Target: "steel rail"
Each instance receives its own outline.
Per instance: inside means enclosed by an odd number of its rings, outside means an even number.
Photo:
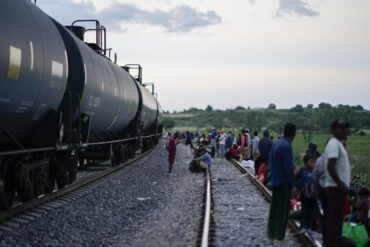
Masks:
[[[206,171],[206,200],[204,216],[203,229],[202,234],[201,247],[208,247],[209,243],[210,224],[211,212],[211,189],[210,172],[208,168]]]
[[[272,192],[262,183],[257,179],[256,179],[255,175],[245,168],[237,161],[235,159],[231,159],[230,162],[231,163],[237,167],[243,174],[246,174],[246,177],[256,186],[266,199],[269,202],[273,201],[272,200]],[[290,228],[296,235],[298,239],[303,241],[306,245],[303,246],[317,247],[321,247],[322,246],[320,242],[312,238],[310,235],[306,234],[298,234],[298,232],[300,228],[298,224],[294,221],[289,219],[288,224]]]
[[[105,170],[95,175],[90,176],[86,178],[76,182],[64,188],[37,198],[19,205],[10,208],[6,210],[0,211],[0,224],[5,221],[13,217],[24,213],[36,207],[66,195],[72,192],[87,186],[97,181],[114,173],[119,170],[124,168],[141,159],[148,155],[152,151],[148,151],[126,162],[114,167]]]

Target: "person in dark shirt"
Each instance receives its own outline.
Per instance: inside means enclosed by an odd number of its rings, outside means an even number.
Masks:
[[[314,155],[310,154],[306,154],[303,158],[304,166],[300,169],[296,175],[296,187],[301,193],[302,212],[302,216],[301,233],[311,233],[311,225],[313,217],[315,207],[316,203],[315,192],[315,186],[314,181],[313,170],[315,166],[315,159]]]
[[[284,137],[273,143],[269,158],[269,167],[271,174],[272,200],[269,216],[268,225],[268,237],[279,244],[279,242],[283,241],[285,237],[285,233],[287,225],[290,206],[291,189],[293,184],[294,172],[293,155],[291,142],[293,141],[296,133],[296,125],[289,123],[284,126]]]
[[[192,141],[192,137],[190,132],[188,131],[186,131],[185,142],[185,144],[187,148],[187,157],[190,157],[191,155],[191,151],[193,147]]]
[[[263,133],[263,138],[259,141],[259,145],[258,147],[260,152],[260,156],[262,160],[262,162],[266,162],[267,165],[268,163],[268,161],[270,152],[273,142],[270,137],[270,134],[268,130],[265,130]]]

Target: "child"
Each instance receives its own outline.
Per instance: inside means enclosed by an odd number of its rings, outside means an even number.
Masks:
[[[310,231],[311,221],[313,217],[316,200],[315,197],[313,171],[315,164],[315,157],[311,154],[306,154],[303,159],[304,165],[298,172],[296,176],[297,188],[301,191],[302,214],[302,232],[306,232]]]
[[[356,210],[351,216],[351,222],[362,223],[367,229],[368,235],[370,234],[369,223],[369,198],[370,192],[369,188],[365,187],[363,187],[359,190],[358,195],[358,199],[355,206],[356,206]]]

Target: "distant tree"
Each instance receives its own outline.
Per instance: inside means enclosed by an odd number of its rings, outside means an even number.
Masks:
[[[184,110],[184,112],[191,113],[196,113],[201,112],[204,110],[195,107],[191,107],[187,110]]]
[[[271,103],[269,104],[267,109],[270,110],[275,110],[276,109],[276,105],[273,103]]]
[[[364,110],[363,106],[359,105],[351,107],[356,110]]]
[[[235,110],[245,110],[245,107],[241,106],[237,106],[236,108],[235,106]]]
[[[332,108],[331,104],[327,103],[323,103],[323,102],[319,104],[318,107],[320,109],[325,109]]]
[[[175,110],[174,109],[173,114],[177,114],[177,111]]]
[[[297,105],[289,110],[292,112],[303,112],[304,110],[303,106],[299,104],[297,104]]]
[[[308,104],[307,107],[309,109],[313,109],[314,105],[312,104]]]
[[[206,106],[205,111],[210,112],[214,111],[213,110],[213,107],[211,105],[207,105],[207,108]]]
[[[340,104],[336,107],[339,108],[347,108],[347,109],[351,108],[348,104],[346,105]]]
[[[165,129],[172,130],[175,126],[175,120],[173,118],[169,117],[164,117],[163,120],[163,125]]]

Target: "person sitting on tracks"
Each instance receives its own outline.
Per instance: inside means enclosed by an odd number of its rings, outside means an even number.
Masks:
[[[356,209],[352,214],[350,220],[352,222],[358,223],[362,223],[365,227],[367,230],[368,235],[370,236],[370,227],[369,210],[370,204],[369,199],[370,193],[370,189],[364,186],[360,189],[358,194],[358,198],[355,204],[355,209]]]
[[[227,160],[234,159],[239,160],[238,152],[238,148],[237,144],[233,144],[231,148],[229,150],[225,155],[225,157]]]
[[[255,173],[258,175],[256,175],[258,179],[261,183],[266,184],[265,171],[268,167],[267,168],[267,163],[263,162],[259,167],[258,165],[258,171]]]
[[[303,157],[304,167],[301,168],[296,175],[296,187],[301,193],[302,212],[302,216],[301,233],[310,233],[311,230],[312,220],[314,216],[314,211],[316,203],[315,192],[314,180],[313,171],[315,164],[315,158],[313,154],[308,153]]]
[[[195,160],[201,168],[205,170],[206,169],[210,169],[210,168],[212,164],[212,159],[210,155],[207,151],[205,147],[201,147],[200,146],[198,155],[199,157],[194,158],[194,162]]]

